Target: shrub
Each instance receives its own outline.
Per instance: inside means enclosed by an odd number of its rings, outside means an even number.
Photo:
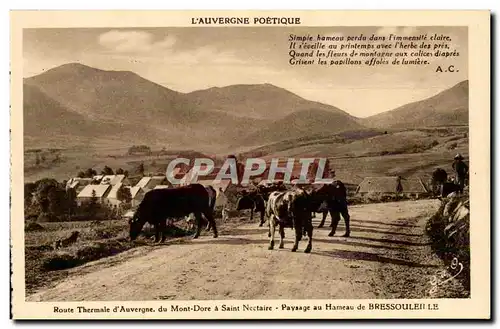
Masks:
[[[437,255],[445,261],[449,265],[455,257],[462,263],[464,269],[457,278],[468,292],[470,291],[470,238],[469,234],[470,226],[470,215],[468,214],[458,221],[453,221],[455,213],[460,205],[467,205],[469,200],[467,195],[462,196],[457,196],[443,199],[438,210],[428,221],[426,225],[426,232],[430,239],[432,248]]]
[[[29,222],[25,227],[25,231],[42,231],[46,229],[41,225],[35,222]]]

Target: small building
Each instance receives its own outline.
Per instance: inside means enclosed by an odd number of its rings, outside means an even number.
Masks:
[[[117,175],[107,175],[103,176],[101,180],[100,179],[100,184],[108,184],[114,186],[120,183],[127,184],[127,181],[125,175],[121,174]]]
[[[92,178],[92,184],[100,184],[100,183],[102,180],[104,176],[105,175],[94,175]]]
[[[141,187],[135,186],[133,187],[126,187],[130,189],[130,193],[132,198],[131,201],[131,206],[133,207],[137,207],[143,199],[145,194],[145,192]]]
[[[85,186],[91,184],[93,179],[91,178],[87,178],[73,177],[68,180],[66,184],[66,189],[70,188],[75,190],[77,194],[81,192]]]
[[[417,198],[422,197],[429,195],[431,191],[429,187],[427,186],[422,178],[418,177],[411,177],[407,178],[403,178],[401,181],[402,186],[403,190],[403,193],[408,196],[412,196]]]
[[[139,181],[135,186],[135,187],[139,187],[145,191],[146,192],[153,189],[158,185],[164,185],[166,178],[165,176],[144,176],[146,177],[142,177]]]
[[[401,195],[419,197],[427,194],[429,191],[424,182],[419,177],[402,178],[398,176],[384,176],[382,177],[366,177],[358,186],[356,190],[356,194],[365,195],[370,193],[379,194],[399,194]]]
[[[172,187],[168,185],[158,185],[153,188],[154,189],[166,189]]]
[[[109,192],[106,197],[106,201],[109,205],[114,206],[118,206],[123,202],[118,199],[118,191],[123,185],[122,183],[118,183],[118,184],[112,186]]]
[[[97,198],[97,202],[102,204],[106,204],[106,199],[107,195],[111,189],[111,185],[95,184],[90,184],[85,186],[82,190],[77,196],[77,203],[80,207],[82,203],[90,201],[92,198],[93,191],[95,191],[95,197]]]

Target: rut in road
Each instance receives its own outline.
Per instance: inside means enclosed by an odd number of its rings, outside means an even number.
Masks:
[[[285,249],[268,250],[267,224],[260,229],[257,223],[246,223],[227,231],[221,229],[219,238],[215,239],[210,235],[203,236],[196,240],[186,240],[164,245],[138,248],[73,269],[68,278],[52,287],[43,289],[28,297],[28,301],[70,301],[153,300],[274,299],[428,298],[430,277],[444,265],[432,252],[424,230],[426,221],[439,207],[438,200],[418,200],[353,206],[349,208],[351,215],[351,238],[340,237],[344,232],[344,224],[342,219],[335,237],[328,237],[330,218],[326,221],[324,228],[318,229],[321,213],[314,218],[313,246],[311,254],[303,253],[307,243],[307,237],[301,241],[297,252],[291,252],[294,234],[291,229],[285,229]]]

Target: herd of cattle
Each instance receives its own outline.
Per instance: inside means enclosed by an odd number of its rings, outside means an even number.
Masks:
[[[330,236],[334,236],[341,214],[345,221],[346,227],[345,238],[350,235],[350,218],[347,207],[347,189],[341,181],[335,181],[330,184],[325,184],[318,188],[309,190],[298,186],[288,188],[283,185],[258,186],[256,190],[244,193],[237,201],[237,210],[251,210],[251,219],[254,211],[260,214],[260,222],[259,226],[263,226],[267,218],[270,238],[269,249],[274,249],[274,239],[276,228],[279,228],[280,240],[279,248],[284,248],[284,228],[292,228],[295,233],[295,240],[291,251],[296,251],[299,243],[305,234],[308,238],[308,243],[304,252],[309,253],[312,247],[312,237],[313,231],[312,220],[314,213],[319,212],[323,213],[323,217],[319,227],[323,227],[328,211],[332,219]],[[208,222],[207,230],[212,230],[214,239],[218,237],[217,225],[214,219],[215,204],[217,193],[212,186],[206,187],[200,184],[192,184],[184,186],[166,189],[159,189],[148,191],[130,221],[130,237],[132,241],[137,238],[146,222],[153,226],[155,230],[155,242],[164,242],[166,238],[167,218],[181,218],[194,214],[196,228],[193,238],[198,238],[201,232],[203,215]]]

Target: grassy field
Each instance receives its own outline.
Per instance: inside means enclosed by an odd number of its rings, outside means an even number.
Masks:
[[[68,269],[102,258],[112,256],[127,250],[150,243],[149,240],[154,233],[151,227],[146,224],[142,234],[135,242],[130,242],[128,238],[128,224],[126,220],[109,220],[103,221],[62,222],[42,223],[27,223],[25,231],[25,250],[26,286],[28,293],[67,275]],[[74,230],[80,233],[76,243],[65,248],[54,250],[52,246],[55,241],[69,237]],[[191,233],[183,227],[184,221],[169,229],[170,238],[185,236]]]
[[[450,172],[453,156],[460,151],[467,159],[469,145],[467,131],[468,127],[441,127],[436,128],[404,130],[378,131],[372,130],[323,136],[314,136],[279,142],[241,152],[246,156],[260,156],[264,158],[306,157],[328,157],[339,178],[345,182],[357,184],[365,177],[372,176],[398,175],[407,176],[411,175],[428,176],[438,166]],[[42,153],[45,158],[44,162],[36,165],[36,153],[31,150],[25,151],[25,181],[35,181],[42,178],[54,178],[60,181],[73,177],[80,171],[93,167],[98,173],[107,165],[114,170],[121,168],[133,174],[138,165],[143,162],[147,173],[164,173],[168,164],[175,155],[151,156],[127,155],[127,147],[106,145],[92,148],[82,147],[54,151],[45,149]]]
[[[148,224],[145,225],[140,236],[133,242],[129,241],[129,226],[125,219],[119,220],[91,221],[59,222],[37,223],[31,221],[25,225],[25,253],[26,287],[28,293],[59,280],[67,275],[70,269],[102,258],[109,257],[134,248],[153,244],[154,229]],[[250,214],[246,211],[238,213],[233,213],[230,221],[226,223],[221,223],[220,209],[216,209],[216,219],[219,233],[223,234],[244,220],[248,221]],[[189,238],[194,232],[188,229],[186,221],[180,220],[167,229],[167,241]],[[75,244],[54,251],[53,245],[55,241],[69,237],[75,231],[79,231],[79,236]],[[203,226],[201,236],[212,233],[205,231]],[[254,216],[253,222],[257,222],[259,216]]]

